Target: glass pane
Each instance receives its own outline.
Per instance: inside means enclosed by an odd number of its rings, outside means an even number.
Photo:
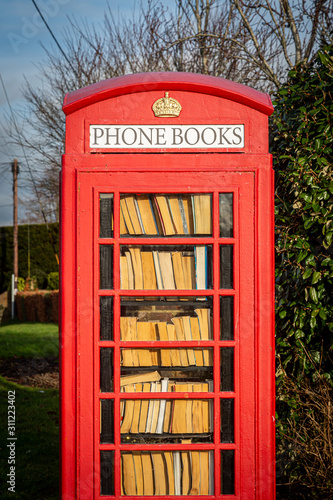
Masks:
[[[235,482],[234,463],[234,450],[225,450],[221,452],[221,490],[222,494],[227,495],[233,495],[235,491],[234,482]]]
[[[113,194],[109,194],[100,193],[100,238],[113,238]]]
[[[148,496],[157,495],[210,495],[214,494],[214,468],[213,453],[209,451],[192,451],[138,452],[121,452],[122,495],[144,495]],[[190,440],[182,440],[183,443],[188,443]]]
[[[224,289],[233,289],[233,245],[224,245],[220,247],[221,272],[220,288]]]
[[[114,400],[109,400],[104,399],[100,401],[100,443],[114,443]]]
[[[100,297],[100,340],[108,341],[109,340],[113,340],[113,297]]]
[[[222,340],[234,340],[234,296],[225,296],[220,298],[220,327],[221,331],[220,338]]]
[[[122,443],[132,442],[144,444],[160,442],[167,443],[180,443],[179,438],[189,438],[196,442],[213,442],[213,399],[187,399],[139,399],[135,400],[129,399],[121,400],[121,427]],[[184,392],[188,393],[208,390],[208,383],[202,384],[190,384],[178,382],[167,383],[166,378],[159,382],[147,383],[123,386],[124,391],[136,392]]]
[[[144,249],[140,246],[122,246],[120,260],[121,289],[154,290],[161,289],[170,290],[183,289],[208,289],[212,287],[212,246],[145,246]]]
[[[113,389],[113,349],[109,348],[100,348],[100,388],[101,392],[111,392]]]
[[[114,451],[104,451],[104,450],[100,452],[100,481],[101,495],[114,495]]]
[[[234,399],[222,399],[221,402],[221,443],[234,443]]]
[[[112,289],[113,285],[113,247],[110,245],[100,245],[100,289]]]
[[[212,235],[212,194],[122,194],[120,200],[120,234],[123,236],[127,235],[174,236],[199,235]]]
[[[220,223],[220,236],[223,238],[229,238],[233,237],[233,193],[221,193],[219,196],[219,201]]]
[[[221,358],[220,356],[221,364],[221,391],[234,391],[234,348],[221,348]]]

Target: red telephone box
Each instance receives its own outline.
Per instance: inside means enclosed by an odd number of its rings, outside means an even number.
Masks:
[[[66,117],[66,145],[61,178],[61,426],[62,499],[90,499],[147,496],[194,496],[266,500],[275,498],[274,463],[274,379],[273,170],[268,148],[268,116],[274,111],[268,96],[247,87],[215,77],[182,73],[146,73],[106,80],[66,95],[63,109]]]

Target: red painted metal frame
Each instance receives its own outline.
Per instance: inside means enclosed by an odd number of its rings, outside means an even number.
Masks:
[[[120,497],[120,454],[122,450],[147,450],[147,445],[120,444],[120,348],[125,347],[144,347],[155,343],[119,342],[120,301],[122,296],[175,295],[175,291],[120,291],[119,260],[121,244],[208,244],[213,246],[213,290],[176,291],[177,296],[213,296],[214,340],[205,342],[177,342],[178,346],[211,346],[214,350],[214,392],[203,396],[215,400],[214,443],[189,445],[149,445],[148,449],[210,449],[214,451],[215,482],[215,498],[229,498],[220,494],[220,450],[235,449],[235,493],[230,498],[270,500],[275,498],[274,459],[274,297],[273,178],[271,159],[268,154],[192,153],[144,154],[140,152],[121,154],[85,154],[84,139],[84,123],[105,120],[98,102],[129,97],[154,102],[156,89],[202,94],[208,103],[211,95],[211,113],[213,117],[217,96],[234,102],[237,117],[229,116],[232,122],[244,116],[253,140],[263,132],[257,126],[263,127],[272,108],[268,97],[238,84],[200,75],[158,73],[147,75],[134,75],[104,82],[73,93],[66,97],[64,110],[68,116],[68,132],[61,179],[61,299],[60,330],[61,388],[61,428],[62,498],[100,499]],[[213,192],[213,236],[205,238],[119,238],[119,197],[121,192]],[[218,192],[234,192],[235,233],[233,238],[223,239],[219,237]],[[115,497],[100,496],[99,450],[115,450]],[[113,445],[99,444],[99,400],[113,398],[115,406],[115,439]],[[99,239],[98,193],[114,192],[114,238]],[[219,341],[219,315],[220,299],[222,295],[235,296],[235,337],[233,341]],[[220,374],[220,349],[224,346],[234,346],[235,367],[235,388],[233,393],[220,392],[218,385]],[[219,244],[234,244],[234,290],[219,290]],[[233,444],[220,444],[220,398],[235,398],[235,440]],[[114,348],[114,393],[99,393],[99,347]],[[99,247],[102,243],[114,246],[114,290],[99,290]],[[99,341],[99,297],[114,296],[114,341]],[[183,393],[155,393],[154,398],[181,398]],[[121,393],[121,398],[142,399],[149,395]],[[263,149],[267,135],[266,130],[258,151],[266,153]],[[158,342],[159,347],[171,347],[169,342]],[[200,397],[203,393],[189,393],[190,398]],[[146,115],[141,123],[148,123]],[[124,117],[119,122],[127,123]]]

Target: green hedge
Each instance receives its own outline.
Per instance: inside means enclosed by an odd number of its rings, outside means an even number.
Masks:
[[[47,288],[47,275],[52,272],[56,272],[59,270],[57,260],[51,242],[51,237],[57,254],[59,254],[59,223],[49,224],[50,236],[46,224],[20,225],[18,229],[19,265],[19,276],[25,279],[28,277],[28,261],[30,252],[30,277],[36,277],[39,288]],[[13,270],[13,227],[2,227],[0,230],[0,293],[6,290],[10,287],[11,277]]]

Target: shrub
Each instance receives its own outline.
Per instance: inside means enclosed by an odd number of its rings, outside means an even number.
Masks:
[[[52,272],[48,274],[47,279],[47,289],[50,290],[58,290],[59,288],[59,272]]]

